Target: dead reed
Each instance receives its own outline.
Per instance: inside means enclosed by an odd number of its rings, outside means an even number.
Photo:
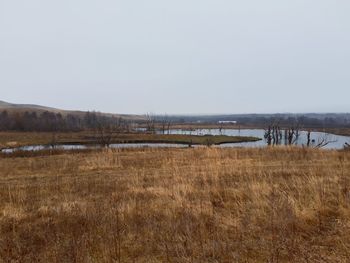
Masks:
[[[275,147],[270,149],[225,149],[211,148],[189,149],[153,149],[109,150],[97,152],[62,153],[58,155],[15,158],[0,158],[0,262],[277,262],[350,262],[350,152]]]

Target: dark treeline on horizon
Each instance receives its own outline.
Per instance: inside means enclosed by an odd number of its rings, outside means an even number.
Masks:
[[[98,112],[88,112],[81,114],[71,114],[73,113],[64,114],[47,111],[39,112],[20,112],[12,113],[4,110],[0,112],[0,131],[24,131],[51,132],[80,131],[84,130],[97,129],[101,127],[113,127],[115,131],[131,131],[134,124],[147,127],[151,124],[161,126],[167,123],[170,129],[170,124],[215,124],[221,121],[236,121],[238,126],[245,126],[265,128],[273,125],[277,125],[281,127],[288,127],[296,124],[301,128],[350,128],[350,115],[346,114],[324,114],[302,115],[295,116],[286,114],[287,115],[261,115],[257,114],[237,115],[196,116],[191,116],[145,115],[145,119],[131,120],[124,118],[102,114]]]
[[[85,114],[81,115],[68,114],[64,115],[60,113],[45,111],[41,113],[34,112],[14,113],[10,113],[5,110],[0,113],[0,131],[41,131],[45,132],[66,131],[78,131],[98,128],[102,126],[110,126],[112,125],[121,129],[128,129],[130,124],[127,120],[112,116],[107,116],[94,112],[86,112]]]
[[[350,127],[350,114],[307,114],[303,115],[301,114],[297,115],[293,114],[245,114],[247,115],[242,114],[240,115],[219,115],[197,116],[170,116],[172,122],[177,123],[217,123],[220,121],[233,121],[237,122],[237,125],[245,126],[267,127],[271,125],[278,125],[282,127],[288,127],[297,124],[302,127],[309,128],[319,128]]]

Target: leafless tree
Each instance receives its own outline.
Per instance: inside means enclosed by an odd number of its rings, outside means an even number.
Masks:
[[[294,128],[292,127],[290,128],[288,128],[287,131],[287,135],[288,145],[292,145],[296,140],[296,132]]]
[[[264,136],[267,141],[268,145],[279,145],[281,142],[283,137],[282,130],[279,125],[279,123],[280,122],[276,121],[275,122],[268,126],[269,127],[265,130],[265,134]]]
[[[267,144],[270,145],[271,145],[272,141],[272,130],[271,126],[267,126],[269,127],[265,130],[265,132],[264,136],[267,141]]]
[[[329,136],[330,135],[325,133],[322,137],[319,138],[315,146],[313,147],[317,148],[321,148],[327,146],[328,144],[336,142],[336,140],[331,140],[333,139]]]
[[[172,123],[171,120],[168,120],[167,125],[167,133],[170,134],[171,127]]]
[[[113,122],[112,123],[114,127],[114,132],[119,133],[128,133],[132,130],[132,126],[133,126],[132,122],[124,119],[121,117],[119,117]]]
[[[155,126],[156,120],[154,115],[150,113],[146,114],[146,131],[149,133],[156,133],[156,129]]]
[[[51,123],[50,126],[50,130],[52,131],[51,134],[51,138],[49,144],[51,148],[51,149],[55,149],[57,145],[57,133],[59,129],[59,127],[58,126]]]
[[[167,131],[167,134],[170,134],[170,130],[171,122],[170,118],[165,114],[160,120],[160,122],[161,130],[162,134],[166,134]]]
[[[283,137],[283,129],[281,128],[278,120],[277,120],[273,122],[275,123],[270,124],[266,130],[265,128],[265,132],[264,136],[267,141],[268,145],[278,145],[282,143]],[[299,138],[300,134],[300,126],[298,122],[292,123],[289,127],[284,129],[284,139],[285,145],[291,145],[296,144]]]
[[[109,147],[112,142],[113,138],[116,134],[125,132],[129,132],[130,128],[130,123],[126,120],[121,117],[109,116],[105,116],[101,114],[95,113],[91,114],[91,113],[85,116],[86,121],[91,128],[94,133],[94,137],[93,138],[96,143],[103,147]]]
[[[311,141],[311,132],[309,129],[307,132],[307,147],[310,147]]]
[[[49,146],[50,144],[51,149],[55,149],[57,145],[57,136],[56,132],[52,132],[50,141]]]
[[[222,126],[224,126],[222,122],[219,122],[219,131],[220,135],[223,135],[223,131],[222,131],[224,127]]]
[[[108,148],[110,145],[114,136],[120,129],[119,125],[117,123],[113,124],[107,123],[98,123],[98,124],[95,130],[95,138],[100,146]]]

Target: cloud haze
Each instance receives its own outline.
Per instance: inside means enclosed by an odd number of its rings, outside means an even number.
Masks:
[[[30,0],[0,0],[0,99],[18,103],[34,103],[70,109],[95,110],[124,113],[207,113],[298,112],[350,112],[350,2],[346,0],[265,0],[234,1],[230,0],[173,1],[155,0],[142,1],[138,0],[119,1],[115,0]]]

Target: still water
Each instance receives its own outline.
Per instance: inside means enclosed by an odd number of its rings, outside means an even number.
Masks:
[[[213,135],[217,135],[240,136],[250,136],[260,138],[262,140],[254,142],[234,143],[223,144],[218,147],[263,147],[267,146],[267,142],[264,137],[265,133],[265,129],[221,129],[223,130],[215,129],[197,129],[195,130],[171,130],[170,133],[173,134],[206,135],[206,134]],[[321,148],[328,149],[343,149],[345,143],[350,143],[350,137],[337,135],[321,132],[311,132],[311,148],[316,146],[323,141],[330,142],[325,146]],[[298,139],[295,141],[295,145],[303,146],[307,144],[307,131],[300,131]],[[284,143],[284,136],[281,142]]]
[[[215,129],[203,129],[187,130],[173,129],[168,133],[173,134],[202,135],[217,135],[240,136],[250,136],[260,138],[262,139],[260,141],[239,143],[230,143],[218,145],[212,147],[267,147],[267,142],[264,136],[266,131],[262,129],[221,129],[223,130]],[[346,136],[342,136],[320,132],[311,132],[311,147],[317,146],[320,142],[325,141],[330,142],[322,148],[324,149],[343,149],[346,142],[350,144],[350,137]],[[165,148],[169,147],[182,148],[188,147],[187,145],[179,144],[155,143],[125,143],[123,144],[111,144],[110,148],[141,148],[145,147],[152,148]],[[18,150],[27,151],[36,151],[46,149],[50,149],[50,147],[45,145],[30,145],[32,146],[27,146],[9,149],[2,149],[1,152],[6,153],[10,153]],[[67,150],[84,149],[98,148],[101,146],[95,145],[84,145],[60,145],[55,148],[58,149],[63,149]],[[298,138],[295,142],[296,145],[302,146],[307,144],[307,131],[301,131]],[[284,138],[280,141],[284,144]],[[202,146],[193,146],[197,148]]]

